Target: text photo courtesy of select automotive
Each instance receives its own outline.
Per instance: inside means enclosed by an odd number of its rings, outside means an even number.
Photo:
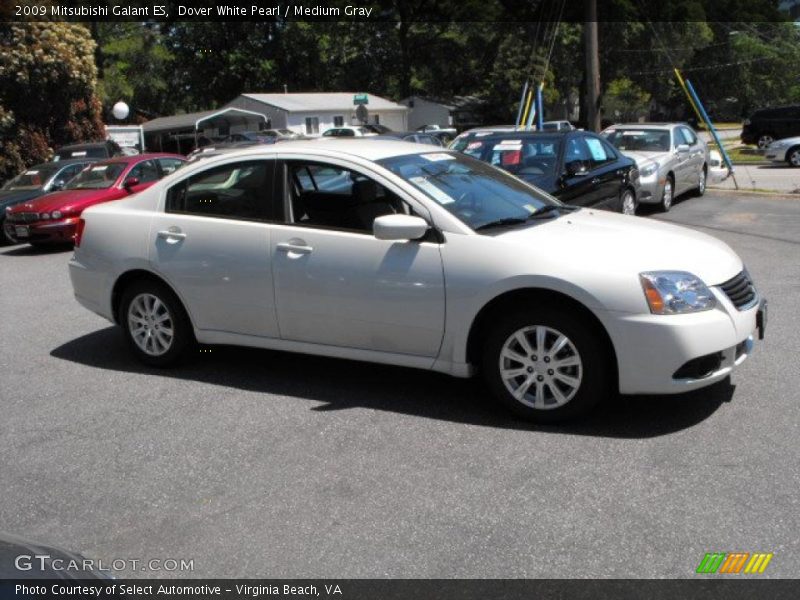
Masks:
[[[723,16],[711,3],[693,0],[677,12],[615,0],[544,0],[520,6],[443,0],[435,10],[386,1],[374,12],[331,12],[339,3],[317,3],[304,15],[253,16],[245,6],[230,20],[207,15],[111,14],[102,2],[72,12],[54,3],[28,3],[0,24],[0,257],[3,379],[0,418],[0,579],[83,578],[605,579],[700,579],[742,572],[766,578],[794,578],[800,570],[800,528],[797,524],[800,280],[800,1],[732,1]],[[764,553],[758,564],[719,558],[731,552]],[[18,557],[48,553],[75,569]]]

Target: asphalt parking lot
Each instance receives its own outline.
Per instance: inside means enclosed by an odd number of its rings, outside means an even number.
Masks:
[[[706,552],[774,552],[764,577],[795,577],[800,570],[800,460],[800,371],[797,358],[800,327],[800,200],[715,193],[679,202],[663,219],[692,226],[725,240],[743,257],[762,294],[771,300],[767,337],[729,383],[679,397],[628,397],[609,401],[590,420],[566,426],[537,427],[513,420],[487,401],[480,385],[428,372],[257,350],[213,348],[177,371],[156,371],[132,361],[116,328],[80,307],[72,297],[67,272],[68,251],[43,252],[20,246],[0,249],[2,406],[0,421],[0,530],[108,560],[166,558],[194,560],[193,573],[123,572],[119,576],[258,577],[560,577],[691,577]]]

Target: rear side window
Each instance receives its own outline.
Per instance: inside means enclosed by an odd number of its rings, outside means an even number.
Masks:
[[[139,163],[132,169],[128,175],[131,178],[137,178],[140,183],[145,183],[155,181],[160,178],[158,169],[152,160],[148,160]]]
[[[180,182],[169,189],[167,195],[166,212],[200,215],[222,218],[242,220],[274,220],[273,192],[275,160],[261,160],[232,163],[206,170]]]
[[[168,175],[172,173],[183,165],[185,163],[182,160],[173,158],[159,158],[157,160],[160,166],[164,176]]]

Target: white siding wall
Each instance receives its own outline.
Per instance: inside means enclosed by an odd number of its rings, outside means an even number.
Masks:
[[[319,136],[328,129],[334,127],[334,117],[339,116],[343,117],[344,125],[351,125],[359,123],[354,110],[350,111],[329,111],[307,112],[298,112],[289,114],[287,121],[286,128],[301,134],[307,135],[305,127],[305,121],[307,117],[317,117],[319,120]],[[378,114],[380,123],[396,131],[402,131],[406,129],[405,113],[401,111],[378,111],[375,113],[369,112],[369,122],[374,123],[373,115]]]

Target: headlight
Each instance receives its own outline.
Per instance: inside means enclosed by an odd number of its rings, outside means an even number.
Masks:
[[[678,271],[659,271],[640,273],[640,280],[651,314],[676,314],[696,312],[712,309],[716,304],[715,297],[705,284],[697,277],[691,273]]]
[[[61,211],[56,210],[52,212],[51,215],[53,219],[59,219],[63,216],[62,215]]]
[[[39,218],[43,220],[47,220],[50,219],[50,214],[46,212],[39,214]]]
[[[653,163],[645,166],[640,170],[640,177],[648,177],[652,175],[657,172],[658,168],[658,164]]]

